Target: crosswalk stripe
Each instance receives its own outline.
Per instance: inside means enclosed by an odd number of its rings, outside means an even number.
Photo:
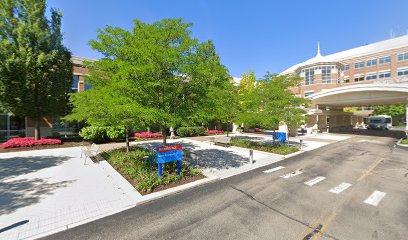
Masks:
[[[317,176],[319,177],[316,177],[312,179],[305,182],[303,183],[309,186],[312,186],[326,179],[326,177],[321,176]]]
[[[284,178],[285,178],[285,179],[293,177],[299,175],[303,173],[301,169],[299,169],[295,171],[290,173],[285,174],[279,177]]]
[[[364,203],[369,204],[375,206],[377,206],[380,202],[385,196],[386,194],[385,192],[381,192],[376,190],[376,191],[373,192],[364,202]]]
[[[263,173],[270,173],[286,168],[282,166],[279,166],[268,170],[263,171]]]
[[[339,194],[351,186],[352,186],[352,184],[344,182],[342,182],[342,183],[335,187],[330,189],[329,192],[337,194]]]

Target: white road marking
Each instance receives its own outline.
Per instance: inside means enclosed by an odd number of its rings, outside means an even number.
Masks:
[[[340,193],[345,190],[351,186],[352,186],[352,184],[344,182],[335,187],[329,190],[329,192],[337,194],[341,194]]]
[[[290,173],[285,174],[279,177],[283,178],[287,178],[285,179],[289,178],[299,175],[303,173],[301,169],[299,169],[295,171]]]
[[[375,191],[364,201],[364,203],[369,204],[375,206],[377,206],[380,202],[385,196],[386,194],[385,192]]]
[[[303,183],[309,186],[312,186],[326,179],[326,177],[321,176],[317,176],[319,177],[316,177],[312,179],[305,182]]]
[[[286,168],[282,166],[279,166],[268,170],[263,171],[263,173],[270,173]]]

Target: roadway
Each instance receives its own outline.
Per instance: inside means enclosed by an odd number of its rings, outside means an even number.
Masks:
[[[88,239],[243,239],[390,239],[407,239],[408,227],[408,151],[394,148],[394,144],[397,140],[393,138],[366,136],[355,136],[347,140],[331,144],[316,150],[305,153],[259,169],[205,185],[141,205],[117,214],[44,238],[51,239],[83,240]]]

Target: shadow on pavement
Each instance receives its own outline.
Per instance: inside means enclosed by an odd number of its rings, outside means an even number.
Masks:
[[[3,159],[0,159],[0,215],[4,214],[8,214],[22,207],[28,206],[39,202],[45,195],[49,195],[58,188],[64,187],[73,182],[74,181],[65,181],[53,183],[47,182],[47,179],[37,178],[24,178],[24,175],[48,168],[60,165],[65,161],[71,158],[67,157],[45,156],[28,156],[26,157],[15,157]],[[17,177],[19,179],[13,179]]]
[[[395,138],[398,139],[402,138],[407,134],[402,130],[397,129],[393,130],[380,130],[360,129],[348,129],[350,130],[344,129],[333,130],[335,129],[331,130],[331,133],[342,134],[348,134],[366,136],[385,137]]]

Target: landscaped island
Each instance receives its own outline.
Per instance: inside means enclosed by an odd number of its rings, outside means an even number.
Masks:
[[[277,144],[261,143],[243,139],[231,139],[231,145],[234,146],[240,147],[257,150],[262,151],[269,152],[282,155],[285,155],[293,153],[299,151],[299,147],[282,144]]]
[[[163,176],[159,178],[158,175],[158,168],[155,162],[155,152],[141,147],[135,146],[130,148],[130,152],[126,154],[126,149],[122,148],[102,153],[102,157],[106,160],[126,179],[142,194],[146,194],[155,191],[161,190],[194,181],[204,177],[199,169],[196,169],[182,162],[180,175],[175,174],[177,170],[176,163],[165,163],[163,171]]]

